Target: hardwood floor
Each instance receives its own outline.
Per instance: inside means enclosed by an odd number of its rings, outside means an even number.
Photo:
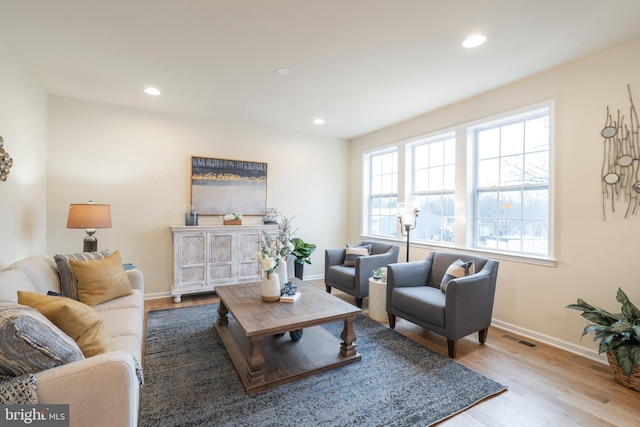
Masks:
[[[492,326],[485,345],[479,345],[477,333],[459,341],[456,361],[508,387],[508,390],[442,422],[440,426],[452,427],[495,426],[563,426],[640,426],[640,393],[614,383],[609,367],[590,360],[516,335]],[[399,318],[394,330],[445,356],[447,352],[446,339]],[[183,296],[182,302],[177,304],[170,298],[145,301],[146,311],[189,306],[219,301],[215,294]],[[334,295],[355,305],[355,300],[350,296],[333,289]],[[321,279],[309,282],[323,289],[325,284]],[[364,298],[363,313],[368,315],[368,298]]]

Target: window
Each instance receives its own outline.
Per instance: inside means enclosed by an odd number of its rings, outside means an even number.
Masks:
[[[448,134],[421,141],[411,145],[410,155],[413,165],[411,169],[411,197],[418,202],[420,213],[417,220],[414,235],[415,240],[450,243],[454,243],[455,185],[455,147],[456,141],[453,134]]]
[[[378,236],[395,237],[397,233],[396,222],[397,224],[397,199],[398,177],[398,155],[396,149],[375,152],[366,156],[365,169],[369,171],[364,182],[368,182],[368,234]]]
[[[415,229],[411,231],[411,244],[494,252],[534,259],[536,263],[553,257],[552,191],[553,103],[549,102],[541,105],[480,122],[459,125],[448,131],[403,141],[382,149],[363,154],[363,231],[365,235],[398,239],[400,235],[397,214],[397,202],[417,203],[419,211]]]
[[[496,249],[502,251],[547,256],[549,252],[549,118],[548,108],[520,116],[505,119],[499,122],[472,128],[475,157],[474,210],[474,246],[478,248]]]

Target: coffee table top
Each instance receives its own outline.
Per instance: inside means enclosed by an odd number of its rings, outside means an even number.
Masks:
[[[344,319],[348,316],[360,313],[360,309],[312,285],[296,280],[295,283],[301,295],[295,303],[271,302],[264,302],[261,298],[261,282],[216,286],[215,290],[221,300],[241,327],[247,336],[276,333],[300,329],[319,324]]]

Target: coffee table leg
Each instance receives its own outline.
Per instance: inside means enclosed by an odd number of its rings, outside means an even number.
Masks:
[[[228,324],[228,317],[227,319],[228,310],[227,308],[221,300],[220,302],[217,311],[218,312],[217,325],[220,326],[227,326]]]
[[[356,347],[354,343],[356,339],[355,333],[353,327],[353,322],[357,316],[347,316],[344,321],[344,327],[341,336],[343,340],[341,344],[340,355],[343,357],[355,356],[356,352]]]
[[[250,350],[248,362],[249,366],[248,377],[249,383],[252,385],[259,384],[264,382],[264,360],[261,349],[262,342],[264,338],[264,334],[250,337]]]

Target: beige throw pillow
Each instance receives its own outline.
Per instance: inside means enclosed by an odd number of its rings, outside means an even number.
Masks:
[[[123,296],[129,295],[133,293],[128,277],[124,269],[119,251],[115,251],[114,253],[102,259],[85,261],[69,260],[70,266],[77,280],[77,290],[78,300],[90,306],[92,306]]]
[[[22,304],[36,309],[66,334],[75,341],[85,358],[113,350],[112,340],[105,327],[102,319],[98,313],[90,307],[83,303],[66,297],[51,296],[30,292],[18,291],[18,302]]]
[[[370,255],[371,245],[361,246],[355,246],[347,245],[345,256],[345,259],[342,265],[347,266],[354,267],[356,263],[357,258],[364,256]]]
[[[475,273],[475,267],[473,261],[464,262],[460,259],[458,259],[449,266],[442,280],[440,285],[440,289],[445,293],[449,281],[454,279],[471,275]]]

